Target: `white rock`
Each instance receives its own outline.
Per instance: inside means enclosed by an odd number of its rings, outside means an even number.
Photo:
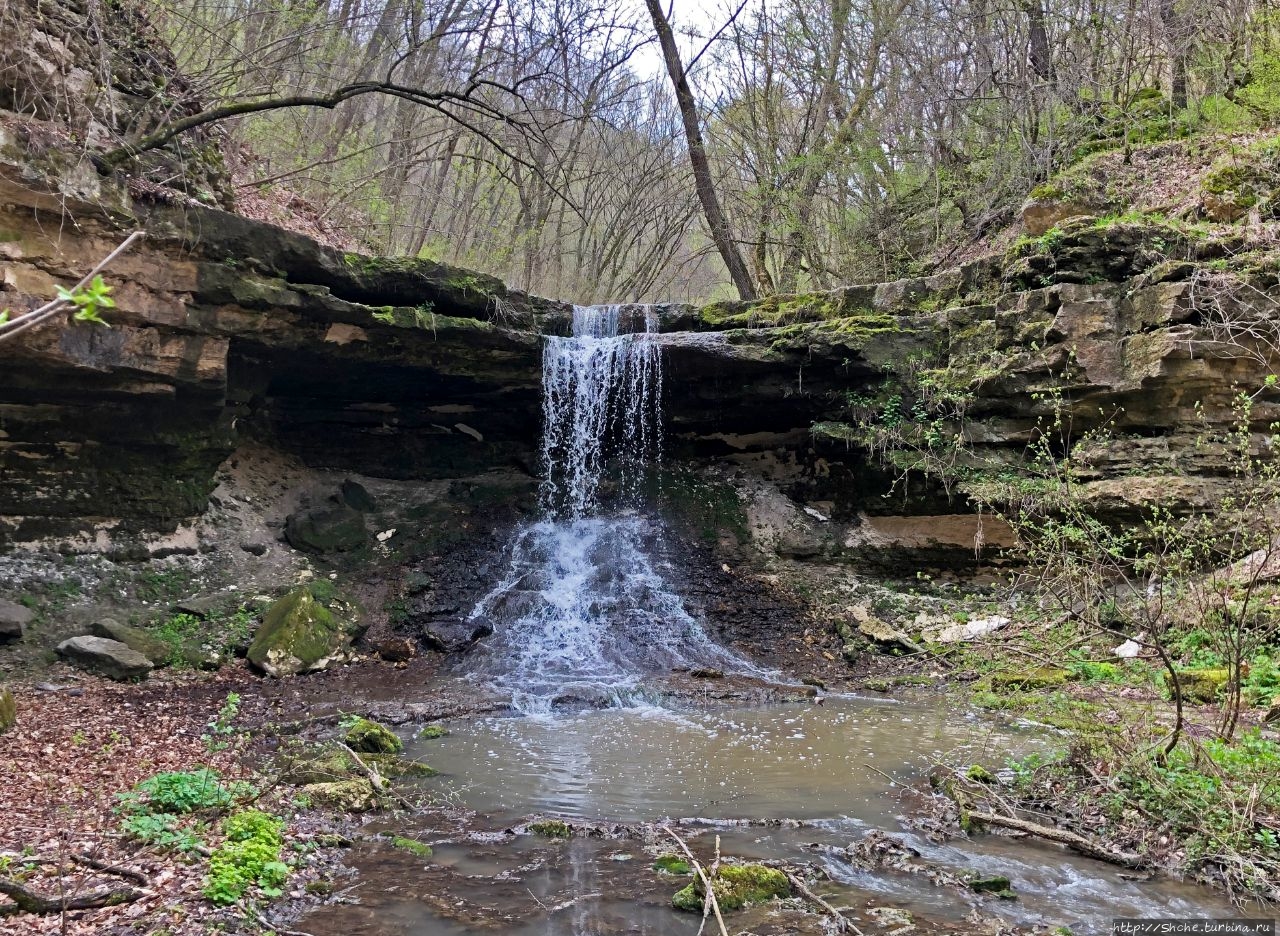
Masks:
[[[1135,659],[1140,653],[1142,648],[1139,644],[1132,640],[1127,640],[1113,650],[1114,655],[1122,659]]]
[[[803,512],[812,517],[822,522],[828,522],[830,518],[814,508],[807,506],[803,507]]]
[[[376,537],[379,542],[385,542],[391,538],[396,532],[396,528],[377,533]]]
[[[1010,623],[1010,619],[999,615],[993,615],[988,617],[974,619],[968,622],[950,625],[930,635],[926,635],[927,639],[933,642],[944,643],[962,642],[975,640],[989,635]]]

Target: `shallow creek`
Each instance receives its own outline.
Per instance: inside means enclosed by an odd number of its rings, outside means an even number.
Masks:
[[[369,828],[432,843],[434,855],[426,860],[376,841],[359,844],[353,856],[359,904],[320,907],[298,925],[316,936],[367,933],[431,936],[494,932],[582,936],[607,933],[694,934],[700,920],[670,909],[670,895],[688,881],[652,870],[653,855],[674,849],[654,824],[672,821],[702,859],[710,859],[717,834],[726,857],[786,860],[819,868],[830,878],[815,888],[869,933],[893,930],[869,908],[905,908],[924,932],[989,932],[992,919],[1027,927],[1069,926],[1074,934],[1109,932],[1112,916],[1232,916],[1226,901],[1205,888],[1166,880],[1136,881],[1112,867],[1041,843],[989,834],[934,843],[900,818],[911,808],[903,793],[938,758],[1001,767],[1009,756],[1053,747],[1053,737],[994,725],[933,697],[901,701],[829,696],[823,705],[641,707],[567,714],[456,720],[445,739],[410,741],[408,753],[437,767],[442,775],[425,782],[449,807]],[[1003,900],[933,883],[926,874],[855,867],[842,849],[878,828],[899,836],[931,865],[961,873],[972,870],[1009,877],[1018,899]],[[732,915],[730,932],[823,933],[822,916],[775,904]],[[558,842],[526,833],[522,825],[531,817],[563,818],[576,828],[573,839]]]

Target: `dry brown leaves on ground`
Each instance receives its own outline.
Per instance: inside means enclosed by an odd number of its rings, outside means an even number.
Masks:
[[[230,751],[210,751],[201,736],[244,674],[236,671],[200,678],[169,673],[140,686],[122,686],[92,677],[62,678],[59,691],[14,685],[20,711],[17,725],[0,740],[0,856],[9,856],[12,868],[35,868],[21,876],[25,887],[56,900],[119,888],[141,891],[143,896],[118,906],[63,913],[0,915],[0,933],[27,936],[49,933],[82,934],[197,933],[218,913],[200,894],[204,863],[126,841],[119,831],[116,795],[155,773],[207,765],[226,778],[242,778],[248,773]]]

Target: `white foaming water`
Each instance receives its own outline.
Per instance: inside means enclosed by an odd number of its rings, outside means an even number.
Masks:
[[[490,621],[495,630],[472,663],[474,671],[511,696],[513,708],[527,713],[548,712],[556,700],[619,705],[643,700],[642,677],[680,665],[709,666],[738,671],[755,671],[754,666],[712,641],[688,612],[647,548],[659,532],[631,508],[602,515],[599,500],[606,468],[617,478],[619,502],[634,505],[641,473],[661,453],[661,362],[652,315],[647,315],[644,334],[619,334],[620,307],[575,308],[572,338],[548,337],[544,353],[543,519],[518,529],[512,541],[509,570],[501,582],[479,602],[469,617]]]
[[[542,457],[546,478],[542,490],[544,510],[578,519],[597,509],[600,484],[608,461],[614,460],[624,491],[633,496],[642,467],[660,456],[661,422],[661,359],[658,345],[649,337],[657,326],[652,314],[645,315],[646,333],[618,335],[620,310],[617,306],[573,308],[573,337],[547,337],[543,355],[544,429]]]

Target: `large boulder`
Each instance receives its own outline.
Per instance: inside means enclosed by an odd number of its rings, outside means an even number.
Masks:
[[[352,642],[362,630],[356,609],[336,599],[323,602],[315,597],[311,588],[305,587],[295,590],[277,601],[268,609],[246,655],[251,663],[268,674],[277,677],[324,669],[349,657]]]
[[[25,634],[26,627],[34,618],[34,613],[29,609],[19,604],[0,598],[0,640],[10,640],[21,639]]]
[[[92,635],[122,643],[146,657],[154,666],[164,666],[174,658],[174,649],[170,644],[140,628],[127,625],[109,617],[100,619],[92,624],[90,629]]]
[[[285,535],[288,542],[296,549],[318,553],[344,552],[356,549],[366,544],[368,537],[363,514],[344,503],[327,505],[300,510],[290,515],[286,520]]]
[[[144,678],[153,668],[153,663],[142,654],[120,641],[97,636],[85,635],[71,638],[58,645],[56,649],[58,654],[77,667],[115,680],[124,681]]]

